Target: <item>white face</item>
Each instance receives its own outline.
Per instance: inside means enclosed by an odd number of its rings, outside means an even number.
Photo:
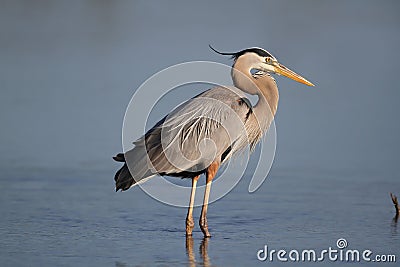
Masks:
[[[274,64],[278,63],[277,62],[276,58],[270,57],[262,57],[255,53],[248,53],[240,57],[243,62],[244,60],[244,64],[249,67],[249,72],[254,69],[265,72],[271,73],[275,73],[275,69]]]

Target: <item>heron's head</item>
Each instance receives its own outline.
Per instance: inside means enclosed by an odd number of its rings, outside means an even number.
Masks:
[[[253,71],[256,70],[256,75],[261,75],[267,73],[272,73],[285,76],[298,82],[305,84],[309,86],[315,86],[313,84],[303,77],[286,67],[277,60],[272,54],[265,50],[261,48],[249,48],[238,52],[232,53],[225,53],[215,50],[210,44],[210,48],[214,51],[219,54],[226,55],[230,55],[234,59],[236,64],[240,65],[240,71],[254,73]]]

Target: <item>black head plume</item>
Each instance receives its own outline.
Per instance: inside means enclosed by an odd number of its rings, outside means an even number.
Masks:
[[[237,53],[237,52],[234,53],[220,52],[215,49],[209,44],[209,47],[215,52],[221,55],[229,55],[233,57],[231,58],[235,58]]]
[[[236,60],[241,56],[247,53],[255,53],[262,57],[269,57],[276,58],[273,56],[267,51],[263,49],[255,47],[253,48],[249,48],[238,52],[230,53],[224,52],[220,52],[215,49],[210,45],[208,46],[215,52],[221,55],[227,55],[231,56],[232,59]]]

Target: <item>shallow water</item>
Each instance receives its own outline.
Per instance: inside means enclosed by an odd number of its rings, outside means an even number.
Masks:
[[[3,266],[171,266],[175,265],[204,266],[246,266],[269,264],[257,260],[257,252],[266,245],[271,249],[314,249],[318,251],[331,247],[335,248],[337,239],[346,238],[349,249],[369,249],[375,253],[400,255],[400,240],[397,225],[393,220],[394,212],[387,190],[395,185],[395,180],[385,179],[384,184],[378,177],[344,173],[334,173],[314,174],[299,170],[273,170],[263,185],[256,193],[247,194],[248,181],[244,178],[235,189],[224,198],[210,205],[208,217],[212,238],[204,240],[197,224],[192,239],[186,240],[184,232],[186,210],[165,205],[153,200],[138,188],[122,193],[113,193],[112,172],[72,172],[64,171],[59,174],[35,170],[7,174],[7,179],[0,179],[0,208],[2,216],[0,223],[0,257]],[[346,266],[346,262],[334,262],[335,266]],[[197,222],[200,210],[196,208],[194,214]],[[322,263],[329,265],[333,263],[326,260]]]
[[[224,266],[276,265],[280,262],[260,262],[256,253],[266,245],[271,249],[335,249],[338,238],[345,238],[350,249],[369,249],[375,253],[400,255],[399,223],[393,221],[394,211],[388,192],[400,195],[398,168],[400,145],[398,66],[400,61],[399,2],[394,1],[289,1],[215,1],[211,4],[198,1],[173,6],[167,1],[40,1],[1,1],[0,8],[0,191],[0,266],[173,266],[177,265]],[[249,177],[245,177],[231,193],[209,206],[208,222],[213,238],[204,241],[196,223],[192,241],[184,238],[186,209],[168,206],[154,200],[137,188],[121,193],[114,193],[113,175],[119,166],[110,157],[121,150],[121,131],[124,112],[133,93],[150,76],[174,64],[196,60],[213,61],[230,65],[233,61],[209,51],[209,43],[222,51],[235,51],[256,45],[270,51],[282,62],[318,85],[310,89],[282,77],[276,77],[280,92],[280,103],[276,119],[278,144],[272,171],[260,189],[253,194],[248,194]],[[150,119],[159,120],[175,106],[176,95],[170,94],[161,99]],[[200,92],[190,89],[179,97],[186,99]],[[349,263],[325,261],[324,265],[345,266]],[[194,213],[196,222],[201,209],[196,208]],[[195,90],[204,90],[197,84]],[[317,266],[322,263],[304,263]]]

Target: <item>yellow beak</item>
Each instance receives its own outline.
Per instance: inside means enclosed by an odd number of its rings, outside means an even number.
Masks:
[[[293,71],[289,69],[283,65],[279,63],[276,63],[275,65],[274,63],[275,73],[282,75],[301,83],[305,84],[309,86],[314,86],[314,84],[310,82],[309,81]]]

